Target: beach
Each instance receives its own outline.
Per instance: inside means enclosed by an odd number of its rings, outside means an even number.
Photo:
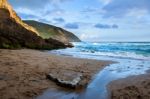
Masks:
[[[96,50],[101,47],[105,48],[105,44],[97,44],[89,45],[80,43],[76,43],[74,48],[63,49],[48,51],[37,50],[25,49],[12,50],[4,49],[0,49],[0,99],[11,99],[9,98],[18,99],[63,99],[93,99],[91,98],[98,99],[120,99],[124,98],[129,99],[149,99],[150,97],[149,92],[150,86],[150,82],[149,73],[150,65],[149,57],[137,57],[135,60],[135,57],[129,58],[128,55],[134,55],[132,54],[125,54],[119,53],[119,57],[113,56],[115,57],[105,56],[110,54],[106,52],[104,57],[101,52]],[[115,43],[111,44],[106,44],[108,48],[103,50],[108,50],[112,45],[117,47],[119,43]],[[140,46],[141,47],[146,44],[134,44],[128,43],[133,46],[130,46],[136,48],[132,45]],[[124,44],[125,48],[127,44]],[[83,46],[85,48],[83,51]],[[89,49],[91,47],[95,48]],[[113,49],[111,47],[110,51]],[[114,55],[115,53],[112,51]]]
[[[51,73],[58,78],[66,78],[61,75],[67,72],[70,73],[70,72],[76,74],[81,74],[82,78],[78,85],[81,85],[78,87],[86,87],[86,86],[91,80],[94,75],[101,70],[106,66],[112,63],[111,61],[90,60],[88,59],[73,58],[69,57],[59,56],[36,50],[25,49],[15,50],[0,49],[0,95],[0,99],[32,99],[43,93],[46,89],[54,88],[57,89],[63,89],[68,87],[62,87],[55,83],[57,82],[48,79],[47,76]],[[77,88],[73,89],[75,91],[76,89]]]
[[[140,75],[136,76],[131,76],[123,79],[119,79],[112,82],[108,85],[109,95],[109,99],[150,99],[150,74],[148,71],[147,74]]]

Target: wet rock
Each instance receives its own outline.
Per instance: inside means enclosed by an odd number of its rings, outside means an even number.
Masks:
[[[81,73],[76,72],[72,71],[62,70],[62,71],[58,73],[59,72],[52,72],[46,75],[48,79],[49,79],[53,81],[58,85],[63,87],[72,88],[73,88],[73,89],[78,87],[80,84],[79,84],[83,76]]]

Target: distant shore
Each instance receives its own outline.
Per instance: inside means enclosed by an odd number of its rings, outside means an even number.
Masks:
[[[0,95],[0,99],[11,99],[9,98],[18,99],[32,99],[37,96],[41,94],[45,90],[49,88],[54,88],[61,89],[64,87],[61,87],[54,82],[46,78],[46,75],[51,74],[53,74],[55,77],[65,79],[64,75],[61,74],[63,74],[70,75],[65,73],[73,73],[73,75],[80,74],[82,75],[81,80],[79,83],[80,86],[86,86],[95,74],[106,66],[112,63],[113,62],[107,61],[100,61],[96,60],[80,59],[75,58],[60,56],[52,55],[45,52],[43,52],[35,50],[24,49],[18,50],[14,50],[0,49]]]

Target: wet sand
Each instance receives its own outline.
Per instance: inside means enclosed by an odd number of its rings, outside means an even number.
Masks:
[[[150,73],[148,72],[149,73],[137,76],[132,76],[122,79],[116,80],[112,82],[108,85],[109,94],[109,98],[112,99],[150,99]]]
[[[80,83],[80,85],[86,86],[91,80],[92,76],[96,74],[99,71],[112,62],[106,61],[91,60],[85,59],[81,59],[66,57],[53,55],[48,53],[35,50],[24,49],[18,50],[12,50],[0,49],[0,95],[0,99],[32,99],[39,95],[48,88],[63,89],[65,89],[57,85],[53,81],[47,80],[46,75],[52,72],[57,72],[57,77],[62,77],[63,72],[74,71],[72,72],[80,73],[84,76],[83,77]]]

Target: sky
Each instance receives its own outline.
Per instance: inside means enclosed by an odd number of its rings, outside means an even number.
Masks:
[[[83,41],[95,42],[112,41],[145,41],[150,41],[150,0],[8,0],[11,5],[12,5],[14,9],[23,20],[34,20],[46,23],[60,27],[72,32],[76,35]]]

